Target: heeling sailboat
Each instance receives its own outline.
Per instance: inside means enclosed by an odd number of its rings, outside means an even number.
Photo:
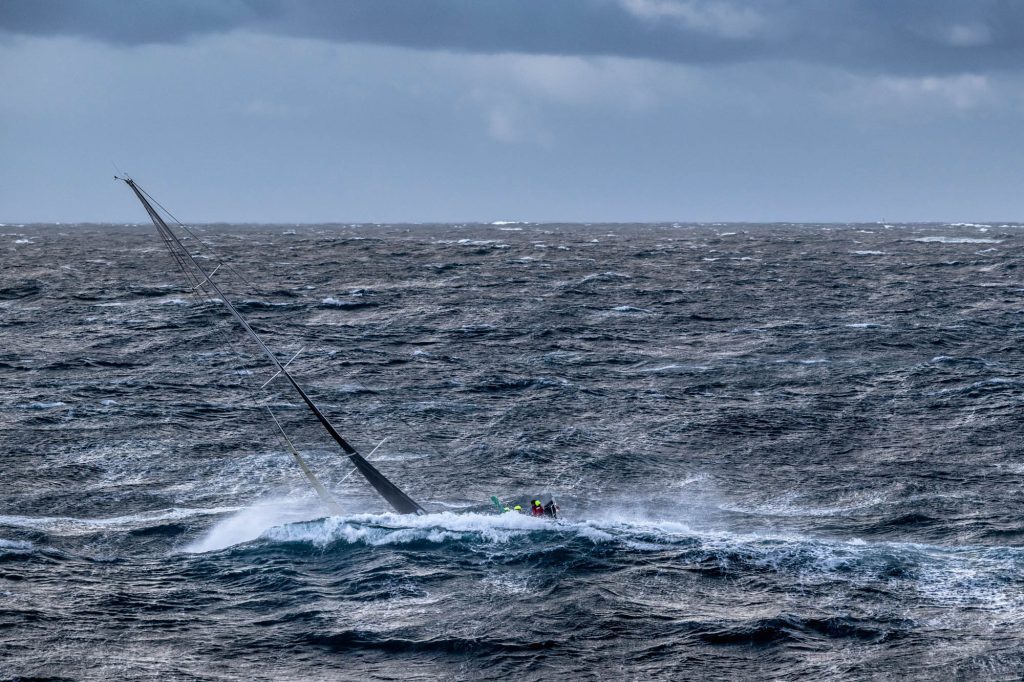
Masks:
[[[271,380],[280,376],[285,379],[322,426],[338,445],[356,468],[379,494],[400,514],[426,514],[424,508],[399,488],[364,458],[337,430],[300,385],[287,370],[287,363],[282,363],[253,329],[224,293],[214,278],[217,268],[209,273],[182,243],[150,202],[151,197],[129,177],[114,177],[125,182],[142,204],[165,244],[186,276],[197,281],[197,288],[207,289],[221,300],[231,314],[278,371]],[[316,476],[291,442],[277,418],[270,412],[272,418],[283,436],[294,458],[316,492],[334,514],[340,511],[336,502]],[[196,273],[190,273],[188,267],[193,267]]]

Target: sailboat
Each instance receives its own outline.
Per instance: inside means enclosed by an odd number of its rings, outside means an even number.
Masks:
[[[280,377],[284,379],[365,479],[399,514],[426,515],[426,510],[378,470],[345,439],[287,369],[290,360],[283,363],[256,332],[223,291],[215,278],[219,266],[209,271],[196,259],[153,206],[157,202],[130,177],[115,176],[131,189],[146,211],[164,243],[187,278],[194,283],[197,290],[204,290],[217,297],[277,370],[270,382]],[[287,443],[293,457],[318,495],[333,513],[341,513],[338,504],[319,480],[287,436],[283,427],[268,406],[271,417]]]

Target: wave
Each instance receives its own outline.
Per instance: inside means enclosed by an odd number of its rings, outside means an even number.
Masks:
[[[6,286],[0,286],[0,300],[12,300],[32,297],[42,292],[43,286],[41,282],[37,280],[23,280]]]
[[[15,405],[16,408],[24,409],[43,410],[66,406],[66,403],[59,401],[46,402],[40,401],[38,402],[24,403]]]
[[[183,547],[182,551],[186,553],[199,554],[221,550],[255,540],[270,530],[283,524],[314,519],[323,514],[321,506],[297,505],[292,500],[269,500],[240,510],[236,509],[234,514],[218,522],[202,536]]]
[[[319,520],[274,527],[265,532],[261,537],[275,542],[300,542],[322,547],[337,542],[372,545],[404,544],[423,541],[433,544],[456,540],[503,544],[525,534],[560,532],[574,527],[571,523],[540,519],[516,513],[501,514],[455,513],[447,511],[414,517],[394,514],[361,514],[345,517],[330,517]]]
[[[5,526],[37,530],[58,535],[75,535],[91,533],[105,530],[132,531],[142,528],[156,526],[185,519],[221,514],[237,511],[238,507],[205,508],[204,509],[182,508],[163,509],[107,518],[85,519],[70,517],[39,517],[12,515],[0,515],[0,526]]]
[[[940,236],[933,236],[913,239],[914,242],[931,243],[958,244],[1001,244],[1003,240],[984,238],[952,237]]]
[[[332,297],[327,297],[321,300],[321,305],[326,307],[347,308],[378,307],[377,303],[365,301],[358,301],[339,299]]]
[[[675,370],[679,370],[683,372],[700,372],[712,370],[711,366],[699,365],[691,365],[672,363],[669,364],[647,368],[642,368],[635,370],[638,373],[653,373],[670,372]]]
[[[492,246],[495,248],[509,248],[509,245],[499,240],[487,239],[474,239],[463,238],[455,240],[437,240],[436,244],[451,245],[487,246]]]
[[[443,635],[419,638],[393,636],[368,630],[347,629],[332,633],[311,632],[303,638],[308,643],[336,652],[367,649],[384,651],[393,654],[413,652],[425,652],[433,655],[470,654],[479,657],[507,656],[522,652],[531,653],[541,650],[556,648],[557,644],[555,638],[538,641],[518,642],[482,637],[464,637]]]
[[[845,499],[836,500],[832,505],[814,507],[798,504],[794,495],[784,495],[779,499],[761,504],[746,505],[723,503],[717,505],[720,510],[747,515],[778,517],[790,517],[797,518],[816,517],[847,516],[851,513],[873,508],[890,503],[890,495],[883,492],[875,493],[861,493]]]
[[[286,302],[277,302],[255,299],[245,299],[234,304],[238,310],[248,311],[252,311],[272,309],[281,309],[295,307],[296,303]]]
[[[583,284],[593,282],[615,282],[633,279],[632,275],[625,273],[610,271],[605,272],[589,274],[580,279],[578,284]]]
[[[934,604],[1016,611],[1024,607],[1021,574],[1024,569],[1024,548],[999,546],[945,546],[897,542],[869,542],[858,538],[842,539],[817,538],[797,533],[743,533],[702,529],[674,520],[599,519],[554,521],[517,514],[454,513],[448,511],[417,516],[391,514],[355,514],[290,521],[287,516],[316,515],[316,507],[294,508],[266,505],[240,513],[215,525],[207,536],[185,548],[187,553],[205,553],[245,545],[250,552],[267,546],[308,545],[322,552],[349,545],[376,548],[399,546],[432,551],[454,546],[485,552],[498,561],[517,562],[527,556],[533,563],[546,554],[598,570],[606,559],[637,554],[650,556],[652,560],[671,561],[679,568],[712,576],[734,576],[770,573],[803,583],[840,581],[869,589],[887,588],[913,592]]]
[[[490,515],[444,512],[419,516],[410,516],[387,513],[324,517],[320,506],[295,505],[294,501],[278,500],[255,505],[219,522],[202,537],[183,548],[186,553],[203,553],[220,550],[257,540],[274,543],[301,543],[324,547],[339,542],[370,545],[403,544],[422,541],[437,543],[462,539],[493,543],[507,542],[517,533],[551,530],[552,522],[519,514]]]

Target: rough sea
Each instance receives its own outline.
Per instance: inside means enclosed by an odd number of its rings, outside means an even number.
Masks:
[[[216,299],[190,290],[151,225],[7,225],[0,228],[0,678],[199,680],[841,680],[1022,679],[1024,673],[1024,227],[1016,224],[438,225],[200,226],[187,246],[223,260],[216,277],[283,361],[298,353],[289,368],[349,441],[431,513],[420,517],[398,516],[377,496],[279,379],[259,389],[274,373]],[[344,513],[327,514],[268,417],[268,405],[339,501]],[[488,498],[514,499],[554,494],[564,517],[555,522],[496,512]]]

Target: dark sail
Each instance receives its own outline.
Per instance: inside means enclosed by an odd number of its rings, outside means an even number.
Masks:
[[[183,267],[185,258],[204,278],[200,286],[209,284],[231,313],[277,369],[279,374],[285,377],[320,423],[338,444],[355,466],[381,496],[385,498],[400,514],[425,514],[425,510],[375,468],[345,440],[251,327],[247,321],[237,310],[213,279],[188,251],[147,199],[145,194],[130,177],[121,178],[133,191],[146,210],[154,225],[176,259]]]

